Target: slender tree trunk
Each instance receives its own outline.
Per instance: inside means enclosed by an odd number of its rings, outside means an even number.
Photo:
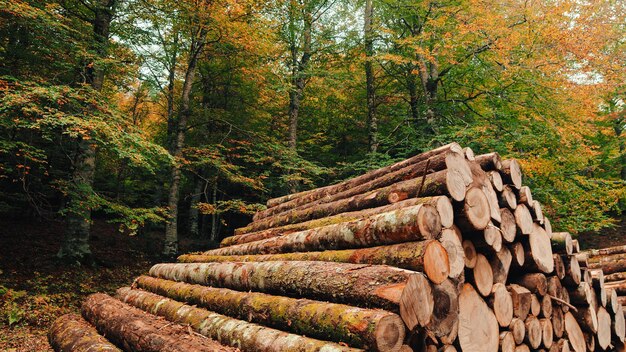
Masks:
[[[201,32],[199,41],[193,41],[190,50],[190,56],[185,76],[181,97],[181,103],[178,115],[178,122],[176,128],[176,133],[172,155],[177,159],[171,169],[169,194],[168,198],[169,220],[166,225],[164,246],[162,255],[170,257],[177,255],[178,249],[178,205],[180,194],[181,168],[180,160],[184,146],[187,123],[190,113],[190,99],[192,87],[195,76],[198,57],[204,45],[203,39],[204,35]]]
[[[177,32],[174,37],[173,44],[174,48],[170,58],[168,77],[167,96],[167,117],[166,115],[167,123],[167,148],[173,155],[174,145],[174,140],[176,125],[176,117],[174,113],[174,94],[175,88],[176,68],[178,57],[178,42],[179,36]]]
[[[63,243],[56,257],[71,262],[91,263],[93,259],[89,244],[91,217],[91,209],[85,205],[91,195],[96,161],[96,145],[93,139],[85,139],[81,138],[78,142],[76,157],[74,161],[71,183],[76,193],[69,199],[67,207],[66,226]],[[116,0],[100,0],[93,9],[94,17],[92,24],[94,39],[94,49],[99,59],[107,56],[110,30],[110,25],[114,15]],[[87,82],[96,91],[102,91],[104,79],[104,71],[91,61],[86,69]]]
[[[211,216],[211,224],[210,241],[216,242],[218,241],[219,227],[219,212],[215,211]],[[216,178],[212,188],[212,194],[211,198],[212,204],[216,204],[217,202],[217,185],[218,179]]]
[[[426,109],[426,122],[432,127],[437,114],[435,105],[438,91],[439,73],[438,65],[432,62],[428,62],[422,57],[419,58],[422,66],[420,70],[420,76],[422,83],[425,96]]]
[[[201,197],[205,183],[203,179],[197,177],[192,195],[191,196],[189,215],[189,230],[191,235],[198,238],[199,232],[199,211],[197,205],[201,201]]]
[[[413,72],[415,68],[411,65],[407,67],[407,87],[409,95],[409,100],[410,116],[411,120],[414,124],[419,122],[419,101],[417,85],[418,85],[416,76]]]
[[[374,76],[372,64],[372,59],[374,52],[373,40],[372,19],[374,10],[372,5],[373,0],[366,0],[365,6],[364,21],[365,57],[366,56],[365,66],[366,82],[367,108],[368,138],[369,151],[372,153],[376,153],[378,148],[378,140],[377,135],[378,131],[376,111],[376,102],[374,80]]]

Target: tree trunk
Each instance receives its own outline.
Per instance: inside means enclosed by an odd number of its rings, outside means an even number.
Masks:
[[[297,299],[252,292],[241,292],[225,289],[178,283],[146,276],[142,276],[135,280],[135,285],[145,290],[228,316],[285,331],[290,331],[295,334],[336,341],[341,341],[355,347],[385,350],[389,347],[399,347],[402,343],[405,333],[404,322],[395,314],[379,310],[362,309],[344,305],[303,299]],[[390,335],[395,335],[395,341],[390,341]]]
[[[220,351],[236,352],[234,348],[224,346],[212,340],[194,335],[190,335],[188,330],[182,326],[165,321],[121,302],[105,294],[95,293],[86,298],[82,305],[81,314],[97,328],[99,332],[127,350],[147,352],[167,352],[204,351],[211,352]]]
[[[377,153],[378,144],[377,131],[378,133],[376,110],[376,101],[374,79],[374,74],[372,65],[374,50],[374,42],[372,24],[374,9],[372,4],[373,0],[366,0],[365,4],[364,21],[365,65],[367,108],[368,142],[370,153]]]
[[[328,350],[355,352],[363,350],[345,347],[335,343],[317,340],[292,334],[239,320],[188,305],[147,292],[128,288],[119,288],[116,295],[126,303],[165,318],[169,321],[187,325],[202,335],[216,340],[225,345],[229,345],[244,351],[275,352],[314,352]]]
[[[192,236],[197,237],[199,236],[199,213],[198,204],[201,200],[201,197],[203,193],[203,189],[205,184],[204,180],[198,177],[195,181],[194,189],[191,196],[189,212],[189,231]]]
[[[96,329],[87,322],[81,317],[75,314],[67,314],[56,319],[50,328],[48,334],[48,339],[51,346],[56,352],[98,351],[107,352],[120,352],[122,351],[98,333]]]

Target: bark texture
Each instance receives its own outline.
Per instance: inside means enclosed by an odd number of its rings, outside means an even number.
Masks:
[[[98,333],[96,329],[87,322],[80,316],[73,314],[66,314],[55,320],[48,333],[48,339],[51,346],[56,352],[94,352],[98,351],[105,352],[120,352],[122,351]]]

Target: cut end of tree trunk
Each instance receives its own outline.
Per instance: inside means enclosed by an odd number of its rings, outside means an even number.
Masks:
[[[539,224],[533,224],[533,231],[529,234],[530,251],[534,262],[541,271],[545,273],[551,273],[554,269],[553,253],[551,247],[550,239],[544,229]]]
[[[424,256],[424,271],[430,280],[437,284],[441,283],[448,278],[450,271],[450,264],[447,250],[439,241],[431,241],[426,246]],[[458,254],[454,255],[458,257]]]
[[[385,351],[396,351],[400,349],[403,343],[405,335],[405,327],[403,321],[397,315],[389,315],[379,320],[374,333],[377,350],[382,352]]]
[[[463,209],[464,216],[469,226],[475,230],[483,230],[487,227],[491,220],[490,211],[490,206],[486,195],[480,188],[472,187],[467,192]]]
[[[449,267],[449,278],[458,278],[463,272],[465,264],[464,255],[464,249],[460,239],[458,228],[453,227],[449,229],[444,229],[440,238],[441,243],[447,252]]]
[[[432,317],[434,308],[434,301],[432,288],[428,279],[422,274],[417,273],[410,276],[402,293],[400,299],[400,316],[411,332],[418,326],[426,326],[430,321]]]
[[[499,329],[497,319],[492,311],[470,284],[464,284],[461,290],[459,298],[459,330],[458,335],[461,348],[465,351],[474,351],[497,352],[499,344]]]

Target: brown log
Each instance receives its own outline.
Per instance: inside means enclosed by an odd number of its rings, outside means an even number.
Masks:
[[[399,302],[399,313],[408,329],[412,331],[418,326],[425,326],[430,323],[433,315],[435,302],[432,287],[427,278],[423,275],[416,273],[409,277],[400,297]]]
[[[524,340],[526,335],[526,328],[524,322],[524,320],[517,318],[513,318],[509,327],[509,329],[513,335],[515,343],[517,344],[521,344]]]
[[[87,352],[91,351],[114,352],[122,352],[104,337],[99,334],[95,328],[78,315],[74,314],[67,314],[56,319],[50,328],[48,334],[48,340],[52,348],[57,352]]]
[[[545,275],[541,273],[529,273],[523,275],[516,280],[516,283],[528,289],[533,293],[543,296],[547,293],[547,279]]]
[[[515,350],[516,345],[515,340],[512,333],[509,331],[504,331],[500,333],[500,347],[499,351],[502,352],[514,352]]]
[[[339,304],[269,295],[255,292],[241,292],[227,289],[188,284],[144,276],[140,276],[135,280],[134,285],[150,292],[231,317],[274,328],[316,338],[343,342],[355,347],[383,350],[391,350],[401,345],[405,334],[404,324],[398,315],[381,310],[365,309]],[[397,336],[396,341],[392,341],[392,336]]]
[[[311,352],[329,350],[346,351],[354,352],[363,350],[341,345],[336,343],[318,340],[293,334],[232,318],[203,309],[192,306],[142,290],[133,290],[129,288],[120,288],[117,292],[117,297],[129,304],[143,310],[162,317],[172,322],[187,325],[199,334],[218,341],[223,344],[232,346],[244,351],[282,352],[291,351],[307,351]],[[390,338],[389,342],[397,345],[386,344],[385,336],[382,337],[381,343],[390,350],[398,350],[402,344],[402,340],[398,345],[397,336],[385,335]]]
[[[496,151],[491,153],[484,154],[475,156],[475,161],[483,170],[488,171],[496,171],[501,170],[502,166],[502,161],[500,156]]]
[[[537,295],[536,294],[532,294],[531,297],[531,307],[530,314],[533,316],[538,317],[541,312],[541,303]]]
[[[596,268],[601,268],[605,274],[611,274],[619,272],[625,272],[626,270],[626,259],[620,259],[615,261],[600,263],[589,263],[589,268],[595,269]]]
[[[578,307],[577,310],[572,312],[572,313],[577,320],[580,326],[584,331],[594,334],[598,333],[598,319],[597,312],[592,305],[587,307]]]
[[[549,237],[552,238],[553,234],[553,229],[551,223],[551,222],[548,217],[544,215],[544,221],[542,225]]]
[[[522,185],[522,173],[521,168],[519,164],[516,159],[508,159],[502,161],[502,168],[500,171],[502,178],[505,183],[513,185],[516,189],[520,189]]]
[[[616,291],[617,295],[620,296],[625,296],[626,294],[626,280],[622,280],[624,281],[615,281],[606,283],[605,286],[606,289],[611,289],[615,291]]]
[[[508,185],[504,185],[502,192],[498,196],[498,204],[500,208],[507,208],[513,210],[517,209],[517,200],[514,192],[512,187]]]
[[[592,290],[587,282],[581,282],[579,286],[573,289],[569,290],[563,290],[569,293],[570,302],[575,305],[580,306],[586,306],[591,305],[592,296],[591,292]]]
[[[552,234],[551,241],[553,252],[561,254],[572,255],[573,253],[573,241],[570,233],[566,232],[556,232]]]
[[[544,223],[544,217],[541,205],[539,201],[535,200],[533,200],[532,206],[529,208],[533,217],[534,220],[539,223],[542,224]]]
[[[501,221],[499,227],[501,231],[502,239],[507,243],[514,243],[517,231],[517,225],[516,227],[515,217],[509,209],[501,208],[500,211]]]
[[[561,295],[560,300],[564,302],[564,303],[561,304],[561,310],[565,313],[569,311],[570,307],[570,300],[569,291],[565,289],[564,288],[561,292]]]
[[[518,204],[515,209],[514,214],[516,221],[516,223],[519,233],[523,235],[529,235],[533,230],[533,221],[530,212],[527,207],[523,204]]]
[[[580,246],[579,240],[575,239],[573,241],[573,250],[574,254],[579,253],[581,251]]]
[[[600,306],[597,313],[598,328],[597,335],[597,344],[604,350],[606,350],[611,342],[612,330],[612,320],[610,315],[606,309]]]
[[[223,262],[256,262],[279,261],[322,261],[343,263],[387,265],[425,273],[434,283],[440,283],[448,277],[450,269],[449,256],[444,246],[436,240],[427,240],[420,242],[410,242],[367,248],[339,250],[331,250],[319,252],[304,252],[256,255],[239,255],[227,256],[196,254],[181,255],[178,259],[179,262],[194,263]],[[454,253],[453,261],[463,260],[462,255]]]
[[[547,277],[547,292],[550,296],[555,297],[560,299],[562,296],[562,292],[563,288],[561,282],[557,276],[549,276],[551,277]]]
[[[190,334],[188,329],[176,324],[171,324],[166,321],[123,303],[107,295],[98,293],[88,296],[83,302],[81,311],[86,320],[96,327],[100,333],[112,341],[128,350],[137,351],[153,352],[218,351],[236,351],[236,349],[224,346],[213,340]]]
[[[513,260],[513,265],[514,263],[517,268],[520,268],[524,266],[525,260],[525,250],[521,242],[517,242],[512,244],[509,248],[511,252]]]
[[[549,351],[552,352],[571,352],[569,340],[565,339],[560,339],[554,343],[553,344]]]
[[[617,292],[613,289],[607,288],[607,303],[606,307],[608,311],[614,314],[616,314],[617,311],[621,305],[618,300],[618,296]]]
[[[604,275],[602,269],[592,269],[588,271],[591,277],[591,284],[596,294],[599,303],[606,308],[608,299],[607,292],[605,288],[605,280]]]
[[[616,311],[612,316],[611,329],[613,335],[615,339],[619,340],[620,342],[624,342],[626,334],[626,322],[623,310],[621,305],[619,305]]]
[[[585,340],[587,348],[590,351],[596,351],[596,338],[595,334],[589,333],[585,331],[584,332]]]
[[[494,189],[498,192],[502,192],[503,188],[503,182],[501,177],[498,171],[489,171],[488,174],[489,179]]]
[[[502,248],[503,242],[501,232],[499,228],[490,222],[488,226],[483,230],[481,235],[477,236],[474,240],[475,245],[477,248],[489,251],[499,252]]]
[[[564,316],[562,310],[558,307],[554,307],[551,319],[553,330],[554,336],[558,338],[562,337],[564,333]]]
[[[507,286],[507,288],[510,292],[513,303],[513,310],[514,316],[520,319],[525,320],[531,308],[531,292],[527,289],[521,286],[514,284]]]
[[[280,236],[299,231],[308,230],[319,227],[341,223],[349,221],[363,219],[383,213],[422,204],[426,204],[434,206],[439,214],[443,228],[453,226],[454,212],[451,201],[446,196],[436,196],[434,197],[411,198],[399,202],[378,207],[348,212],[298,223],[290,224],[258,231],[254,232],[248,232],[246,227],[235,229],[235,235],[226,238],[220,243],[220,247],[225,247],[237,244],[247,243],[273,237]]]
[[[401,269],[379,265],[367,265],[321,262],[304,262],[292,261],[294,262],[198,263],[172,264],[156,264],[150,270],[150,276],[176,281],[234,289],[240,291],[259,291],[272,294],[319,299],[365,307],[377,307],[393,311],[397,311],[408,280],[415,275],[422,277],[421,274]],[[425,298],[421,307],[426,309],[428,300],[432,301],[432,296]]]
[[[484,192],[487,197],[490,212],[491,220],[497,223],[501,222],[500,212],[499,210],[501,207],[498,200],[498,194],[493,187],[489,178],[488,174],[474,164],[470,164],[474,181],[473,184],[478,187]]]
[[[533,230],[528,237],[529,247],[527,254],[525,266],[532,270],[538,270],[545,273],[551,273],[554,269],[554,264],[552,251],[549,238],[543,228],[537,224],[533,223]]]
[[[589,264],[588,259],[588,254],[584,253],[577,253],[579,254],[575,254],[581,268],[585,268],[588,267]]]
[[[470,284],[464,284],[460,292],[459,299],[459,329],[458,336],[461,349],[465,351],[474,351],[497,352],[499,343],[499,334],[498,323],[494,314],[488,306]]]
[[[605,279],[605,282],[609,282],[616,281],[626,280],[626,272],[619,272],[611,274],[605,275],[607,274],[603,271]]]
[[[343,249],[376,246],[390,244],[431,239],[441,232],[441,223],[435,207],[428,205],[419,205],[384,213],[368,218],[330,225],[293,233],[282,236],[270,238],[264,240],[215,249],[203,253],[207,255],[227,255],[270,254]]]
[[[450,144],[419,154],[410,158],[385,167],[374,170],[338,184],[328,186],[316,189],[267,200],[267,207],[274,207],[280,204],[288,202],[298,198],[303,198],[304,203],[310,202],[314,199],[319,199],[329,194],[337,193],[342,191],[365,183],[369,181],[418,163],[430,160],[434,167],[437,163],[434,159],[442,160],[441,155],[446,155],[450,153],[454,153],[463,154],[463,149],[456,143],[450,143]],[[443,160],[445,164],[445,156]]]
[[[533,200],[532,193],[529,187],[527,186],[522,186],[518,191],[518,198],[519,202],[524,204],[527,206],[532,206]]]
[[[469,147],[465,147],[463,148],[463,152],[464,154],[466,159],[470,161],[475,161],[475,156],[476,158],[474,151]]]
[[[440,238],[441,243],[446,250],[450,269],[448,275],[451,278],[458,278],[463,273],[465,261],[464,258],[464,249],[461,240],[460,230],[454,226],[448,229],[443,229]],[[437,283],[441,283],[435,281]]]
[[[548,319],[552,317],[553,308],[552,310],[553,305],[551,297],[548,295],[546,295],[541,298],[541,312],[539,316]]]
[[[564,324],[566,333],[570,344],[572,348],[575,352],[586,352],[586,346],[585,337],[576,319],[571,312],[567,312],[564,316]]]
[[[566,272],[564,261],[562,256],[558,254],[553,254],[554,265],[555,271],[554,269],[554,274],[561,280],[565,278]]]
[[[437,351],[440,352],[457,352],[457,349],[452,345],[444,345],[444,346],[438,349]]]
[[[429,333],[434,335],[439,338],[444,337],[448,337],[452,333],[454,329],[459,328],[456,324],[458,320],[459,308],[459,294],[457,286],[450,280],[446,280],[440,284],[432,286],[432,291],[434,306],[432,317],[426,325],[426,329]]]
[[[542,331],[542,345],[547,349],[548,349],[552,346],[553,342],[553,327],[552,323],[549,319],[545,318],[539,320]]]
[[[506,283],[507,281],[512,261],[512,257],[511,252],[505,247],[498,252],[491,256],[490,260],[490,264],[493,276],[493,281],[496,283]]]
[[[482,296],[487,297],[491,292],[492,287],[494,283],[493,274],[491,266],[489,262],[485,256],[481,254],[477,254],[477,259],[475,267],[469,272],[471,275],[465,279],[474,283],[476,289]]]
[[[589,256],[593,257],[598,256],[603,256],[621,253],[626,253],[626,245],[619,245],[621,246],[617,246],[600,249],[591,249],[583,252]]]
[[[515,351],[516,352],[531,352],[531,350],[528,345],[524,344],[516,346]]]
[[[524,320],[526,331],[525,342],[533,349],[537,349],[541,345],[542,339],[542,329],[541,325],[539,321],[535,316],[530,315]]]
[[[488,304],[493,311],[498,322],[501,327],[508,327],[513,319],[513,302],[511,296],[506,287],[503,283],[494,283],[491,294],[487,300]]]
[[[564,263],[565,269],[565,276],[561,283],[569,287],[577,287],[581,282],[581,270],[579,266],[578,261],[575,256],[571,256],[567,257],[562,257]]]
[[[463,248],[464,252],[464,266],[471,269],[474,268],[476,263],[477,257],[477,253],[474,244],[469,240],[464,240],[462,243]]]
[[[487,197],[483,191],[476,187],[472,187],[466,192],[465,201],[461,208],[456,211],[455,224],[464,232],[480,231],[485,229],[488,225],[491,219],[490,210],[490,206]]]
[[[244,233],[263,230],[274,227],[321,218],[341,213],[380,206],[391,203],[395,200],[401,200],[416,197],[449,195],[458,202],[465,200],[466,185],[467,185],[465,176],[457,172],[449,172],[449,170],[443,170],[428,175],[423,178],[406,180],[392,185],[329,203],[319,204],[307,209],[297,209],[253,222],[242,230]]]

